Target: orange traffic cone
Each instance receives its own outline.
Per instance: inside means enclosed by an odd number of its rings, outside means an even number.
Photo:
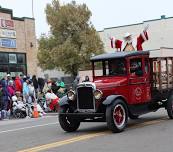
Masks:
[[[38,104],[34,103],[34,106],[32,114],[33,114],[33,118],[38,118],[39,116],[39,114],[37,109],[37,105]]]

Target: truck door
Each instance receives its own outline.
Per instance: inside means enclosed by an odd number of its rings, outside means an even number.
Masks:
[[[150,95],[149,78],[149,63],[147,59],[141,57],[137,57],[135,58],[131,58],[129,61],[129,103],[132,104],[139,104],[144,103],[148,101]]]

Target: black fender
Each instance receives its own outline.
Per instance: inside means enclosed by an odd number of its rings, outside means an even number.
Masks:
[[[126,104],[126,102],[125,97],[121,95],[111,95],[107,97],[103,102],[104,105],[109,105],[113,103],[117,98],[119,98],[123,99],[123,102],[124,100]]]
[[[70,104],[68,103],[68,99],[67,95],[65,96],[64,96],[60,99],[58,103],[60,107],[66,105]]]

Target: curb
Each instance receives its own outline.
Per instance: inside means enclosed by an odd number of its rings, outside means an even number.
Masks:
[[[47,112],[45,116],[58,116],[58,113],[52,112],[48,112],[48,114]]]

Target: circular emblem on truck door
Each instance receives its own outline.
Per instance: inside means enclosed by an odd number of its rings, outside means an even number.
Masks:
[[[134,92],[135,98],[138,102],[139,101],[141,100],[142,90],[140,87],[138,87],[134,89]]]
[[[139,87],[137,87],[134,92],[136,97],[140,97],[142,94],[142,89]]]

